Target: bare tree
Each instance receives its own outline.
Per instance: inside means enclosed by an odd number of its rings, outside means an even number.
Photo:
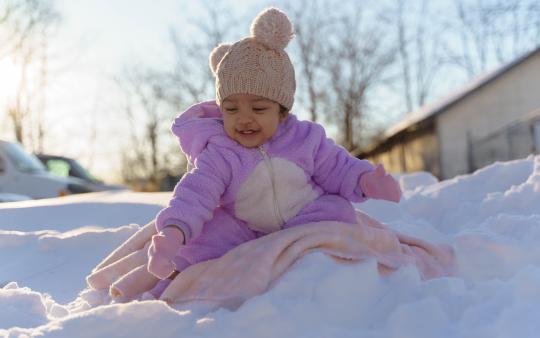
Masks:
[[[412,111],[413,107],[411,69],[411,62],[408,48],[407,47],[406,26],[404,18],[404,0],[396,0],[396,20],[395,20],[397,27],[397,40],[398,52],[400,57],[400,61],[402,66],[402,74],[404,90],[404,94],[406,105],[407,111]]]
[[[455,4],[460,27],[459,36],[462,50],[461,61],[461,66],[464,67],[469,77],[471,77],[481,71],[485,70],[487,63],[489,36],[489,20],[495,18],[490,18],[490,11],[486,11],[479,9],[466,8],[464,2],[460,0],[455,0]]]
[[[319,117],[321,107],[328,98],[324,89],[323,82],[324,63],[326,59],[324,45],[326,31],[329,29],[333,22],[332,17],[329,13],[334,13],[329,10],[330,3],[327,1],[310,1],[304,0],[297,2],[290,2],[286,4],[286,8],[294,25],[296,50],[300,67],[299,78],[299,82],[305,85],[305,92],[301,93],[301,98],[306,95],[307,107],[311,121],[317,121]]]
[[[203,19],[188,20],[197,33],[197,39],[191,40],[183,39],[176,29],[169,29],[170,40],[174,49],[175,61],[174,69],[163,73],[164,84],[163,93],[165,98],[178,109],[182,108],[195,102],[199,102],[215,96],[214,77],[208,64],[208,58],[211,51],[219,44],[225,42],[235,24],[237,18],[232,15],[223,15],[227,10],[223,1],[208,1],[203,3],[204,9],[208,16]]]
[[[416,75],[416,89],[415,106],[422,106],[425,102],[432,84],[431,81],[438,68],[441,64],[437,54],[438,50],[438,39],[430,37],[428,41],[426,29],[426,20],[419,19],[415,28],[415,34],[414,45],[417,52],[415,67]],[[422,0],[420,6],[418,18],[423,18],[428,16],[428,3],[426,0]]]
[[[125,113],[130,131],[130,140],[124,147],[122,158],[122,175],[125,181],[129,183],[140,181],[149,182],[151,186],[148,190],[158,190],[160,179],[178,170],[178,162],[172,161],[169,155],[170,148],[163,142],[163,136],[168,134],[168,128],[170,124],[170,105],[165,99],[162,92],[162,79],[152,71],[141,71],[131,68],[119,82],[126,95]]]
[[[332,114],[330,118],[341,129],[342,137],[341,143],[346,149],[351,150],[355,149],[360,141],[360,132],[364,128],[363,121],[369,91],[383,79],[385,73],[394,60],[395,50],[383,37],[388,35],[383,25],[364,14],[363,10],[359,3],[353,2],[354,9],[347,12],[338,22],[328,42],[328,56],[326,65],[329,77],[329,85],[333,97],[327,110]]]
[[[48,49],[48,34],[47,30],[42,30],[40,38],[39,57],[38,75],[39,81],[37,89],[37,93],[38,99],[35,110],[35,120],[32,124],[34,127],[35,134],[31,139],[35,142],[32,147],[39,153],[44,153],[45,131],[46,129],[44,123],[44,112],[46,108],[46,91],[48,83],[49,68]]]
[[[540,44],[540,2],[536,1],[532,1],[525,5],[526,9],[526,21],[530,23],[531,33],[529,39],[531,39],[533,44],[538,45]]]
[[[22,144],[24,143],[23,132],[24,121],[28,116],[30,109],[28,99],[30,96],[28,92],[28,84],[27,74],[31,58],[32,60],[32,54],[29,53],[22,55],[22,59],[20,59],[21,69],[21,76],[17,87],[15,101],[7,110],[8,116],[11,120],[14,129],[14,133],[17,141]]]
[[[456,12],[456,22],[452,31],[460,40],[460,49],[448,49],[448,53],[452,62],[465,70],[466,74],[471,77],[496,64],[507,62],[532,49],[540,46],[540,36],[538,20],[540,13],[540,6],[537,0],[515,0],[510,2],[499,0],[490,0],[471,2],[466,2],[462,0],[454,0]]]
[[[412,1],[394,0],[391,8],[386,11],[386,21],[395,26],[395,42],[400,69],[399,74],[403,86],[396,90],[404,99],[406,112],[411,112],[420,106],[424,105],[432,93],[433,83],[444,64],[444,60],[441,55],[442,45],[440,36],[444,30],[440,23],[428,21],[432,15],[432,11],[427,0]]]
[[[23,44],[32,36],[37,26],[41,20],[37,20],[34,18],[36,5],[35,1],[23,0],[7,0],[0,3],[0,23],[1,27],[0,36],[2,43],[0,47],[0,58],[6,57]]]
[[[45,89],[47,82],[47,41],[51,30],[60,18],[51,1],[25,0],[8,0],[0,6],[0,30],[3,43],[0,47],[0,56],[12,58],[14,62],[19,68],[21,74],[19,82],[16,86],[15,96],[13,101],[7,108],[8,117],[11,122],[16,140],[22,144],[29,140],[33,148],[42,149],[45,135],[43,125],[42,112],[45,108]],[[32,111],[37,107],[38,114],[32,117]],[[32,86],[31,82],[39,84]]]

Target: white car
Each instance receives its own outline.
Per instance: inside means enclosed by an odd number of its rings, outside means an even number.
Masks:
[[[88,170],[87,170],[74,159],[62,156],[55,155],[41,154],[36,153],[35,155],[44,165],[48,171],[58,176],[76,178],[82,180],[87,187],[93,191],[122,190],[130,189],[127,186],[115,184],[107,184],[91,175]]]
[[[27,196],[18,194],[4,193],[0,193],[0,203],[9,202],[16,202],[28,200],[31,200],[31,198]]]
[[[77,179],[66,177],[59,177],[49,173],[41,162],[33,155],[28,153],[17,143],[0,140],[0,194],[15,194],[28,196],[35,199],[57,197],[78,193],[92,192],[83,182]]]

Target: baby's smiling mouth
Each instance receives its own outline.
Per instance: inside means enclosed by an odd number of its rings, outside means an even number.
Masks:
[[[253,134],[259,131],[259,130],[248,129],[246,130],[237,130],[237,132],[243,135],[248,135]]]

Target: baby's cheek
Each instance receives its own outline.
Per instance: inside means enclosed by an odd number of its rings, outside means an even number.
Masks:
[[[225,123],[224,126],[225,133],[230,137],[232,138],[234,135],[234,127],[232,127],[232,126]]]
[[[278,125],[276,124],[277,125],[272,125],[272,126],[268,128],[268,132],[267,135],[268,137],[272,137],[277,131],[278,129]]]

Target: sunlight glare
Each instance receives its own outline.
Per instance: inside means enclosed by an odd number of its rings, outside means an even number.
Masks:
[[[7,58],[0,61],[0,104],[5,104],[8,99],[14,95],[19,84],[20,78],[20,70],[14,62]]]

